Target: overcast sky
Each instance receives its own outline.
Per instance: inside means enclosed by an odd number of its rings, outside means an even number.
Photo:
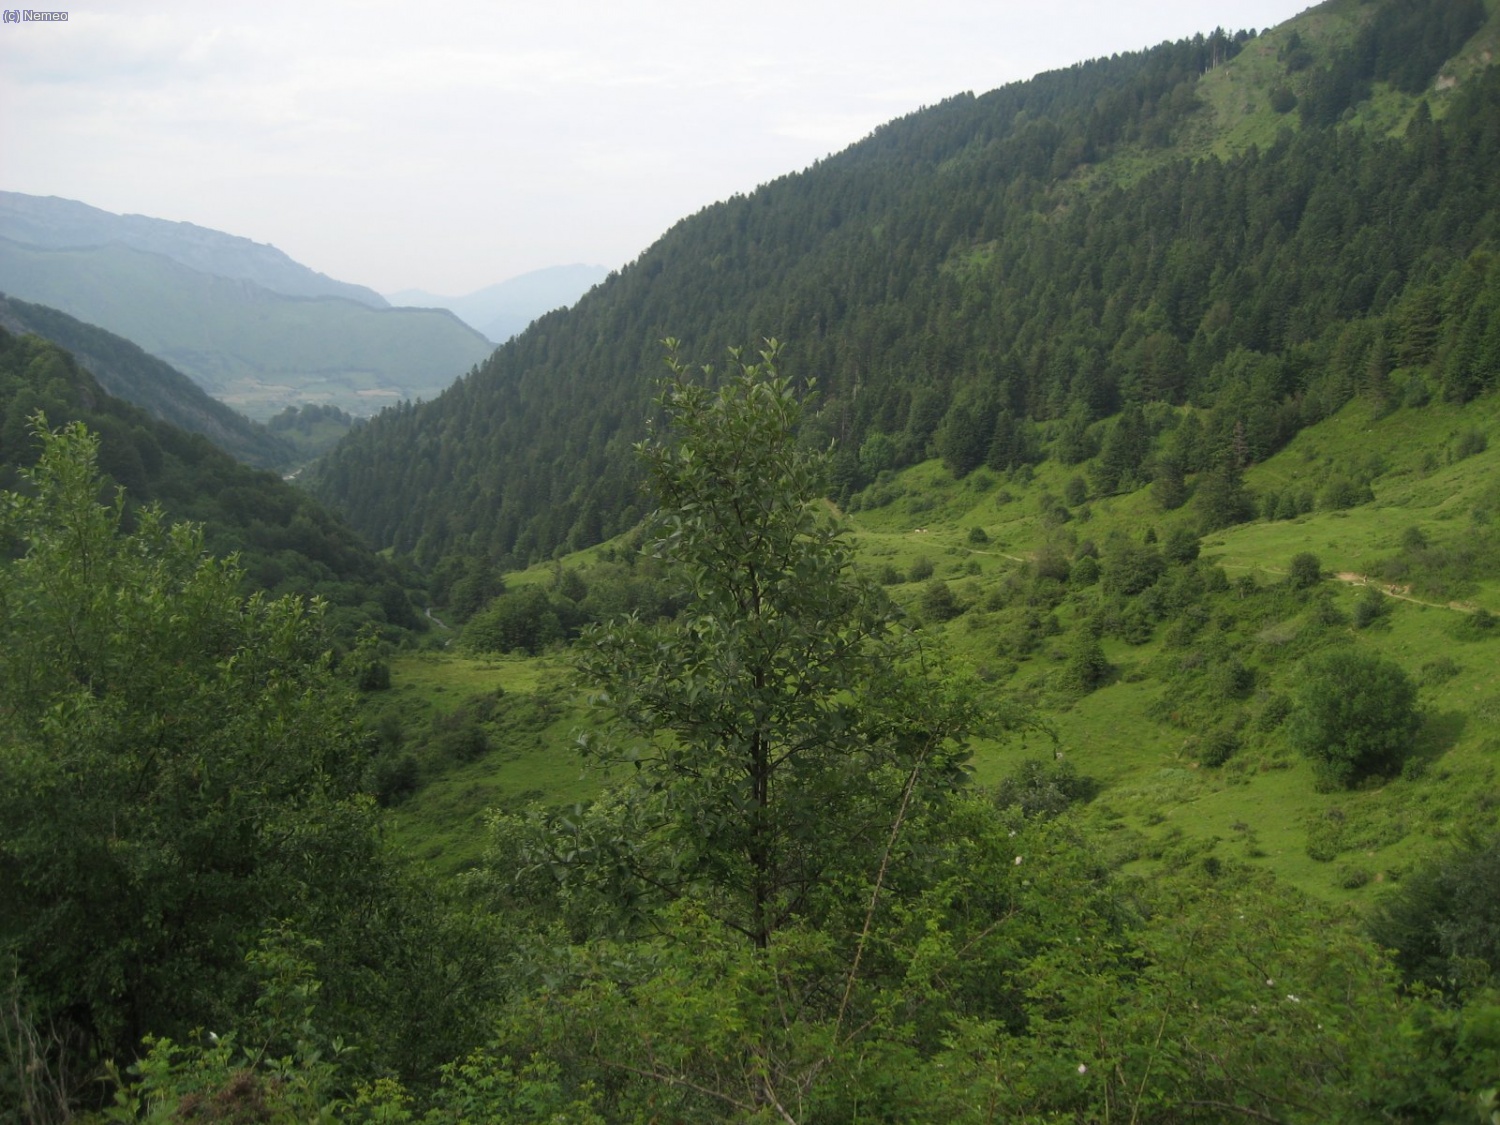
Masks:
[[[1305,0],[1008,3],[1004,0],[717,2],[713,0],[545,0],[434,4],[257,0],[134,0],[69,5],[67,22],[0,24],[0,189],[72,198],[109,210],[185,220],[270,243],[319,271],[388,292],[412,286],[454,296],[541,267],[581,262],[616,267],[634,258],[678,219],[848,146],[882,122],[966,90],[978,92],[1075,62],[1214,29],[1271,28],[1306,7]]]

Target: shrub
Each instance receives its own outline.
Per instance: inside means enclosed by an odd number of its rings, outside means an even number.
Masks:
[[[1103,585],[1106,592],[1127,595],[1135,595],[1156,583],[1165,571],[1165,562],[1160,553],[1152,546],[1138,546],[1121,536],[1112,539],[1106,544],[1102,571]]]
[[[365,787],[373,794],[380,805],[386,807],[397,804],[416,791],[420,785],[420,768],[415,756],[408,752],[381,755],[373,760],[366,774]]]
[[[1248,667],[1236,656],[1231,655],[1214,669],[1211,679],[1211,689],[1214,697],[1225,701],[1244,698],[1254,688],[1255,678],[1253,670]]]
[[[1454,442],[1452,460],[1457,461],[1485,451],[1488,444],[1486,434],[1480,430],[1471,428],[1458,435]]]
[[[1417,687],[1400,666],[1388,660],[1350,648],[1339,648],[1317,655],[1306,662],[1289,726],[1290,741],[1312,761],[1321,788],[1350,787],[1366,775],[1395,773],[1407,755],[1420,720],[1416,704]]]
[[[1085,694],[1100,686],[1108,679],[1111,668],[1097,639],[1086,630],[1080,630],[1075,637],[1061,675],[1062,686],[1067,690]]]
[[[1389,612],[1389,605],[1386,597],[1373,588],[1368,588],[1356,601],[1353,613],[1353,622],[1356,628],[1363,629],[1368,628]]]
[[[932,622],[943,622],[960,615],[963,611],[947,582],[940,579],[934,579],[925,586],[920,601],[920,609],[923,617]]]
[[[1453,850],[1406,876],[1396,890],[1383,897],[1369,922],[1369,935],[1381,946],[1395,951],[1395,962],[1408,981],[1421,982],[1453,993],[1500,969],[1500,873],[1500,834],[1485,840],[1466,838]]]
[[[976,526],[970,529],[967,536],[967,541],[972,545],[982,546],[988,544],[990,541],[989,537],[982,527]]]
[[[1075,560],[1070,572],[1069,579],[1071,584],[1082,587],[1093,585],[1099,581],[1099,567],[1094,557],[1086,555]]]
[[[1269,696],[1255,720],[1256,728],[1263,731],[1270,731],[1281,725],[1291,713],[1293,706],[1291,699],[1284,695],[1277,694]]]
[[[1446,682],[1458,675],[1461,670],[1459,665],[1450,657],[1442,656],[1423,664],[1420,670],[1421,683],[1425,686],[1436,686]]]
[[[1481,607],[1461,619],[1454,630],[1454,635],[1460,639],[1471,640],[1480,640],[1495,635],[1497,618],[1487,610]]]
[[[1331,809],[1328,813],[1311,821],[1307,829],[1307,837],[1305,847],[1306,854],[1312,859],[1318,862],[1331,862],[1343,851],[1344,817],[1341,810]]]
[[[920,557],[913,561],[908,571],[907,578],[908,582],[915,582],[926,581],[934,574],[934,563],[926,557]]]
[[[1170,562],[1180,565],[1185,565],[1196,560],[1200,552],[1200,539],[1191,529],[1184,527],[1174,528],[1168,535],[1163,548],[1163,553]]]
[[[1361,484],[1341,476],[1334,476],[1327,484],[1319,496],[1319,506],[1324,509],[1336,511],[1345,510],[1373,500],[1373,493],[1367,484]]]
[[[1368,884],[1371,877],[1369,872],[1365,868],[1355,865],[1346,865],[1339,868],[1337,877],[1339,886],[1344,889],[1349,890],[1358,889]]]
[[[1074,803],[1090,800],[1098,788],[1091,778],[1080,776],[1069,761],[1060,759],[1049,762],[1035,758],[1028,758],[1002,780],[995,793],[996,804],[1002,808],[1016,807],[1027,817],[1051,818],[1061,813]]]
[[[1199,763],[1207,767],[1220,767],[1236,753],[1240,745],[1239,738],[1232,729],[1220,728],[1211,732],[1203,739],[1198,756]]]
[[[1319,558],[1310,552],[1300,552],[1289,561],[1288,583],[1296,589],[1306,589],[1316,585],[1321,580],[1321,566]]]

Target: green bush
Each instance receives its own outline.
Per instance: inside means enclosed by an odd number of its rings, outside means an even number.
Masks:
[[[1162,550],[1169,562],[1181,565],[1185,565],[1197,559],[1200,552],[1200,539],[1190,528],[1178,527],[1169,532]]]
[[[1497,617],[1482,607],[1460,619],[1453,632],[1459,639],[1470,640],[1482,640],[1496,635]]]
[[[1358,889],[1368,884],[1371,877],[1368,869],[1355,865],[1344,865],[1339,868],[1337,875],[1338,885],[1342,888],[1348,890]]]
[[[1236,753],[1240,746],[1239,738],[1232,729],[1220,728],[1211,732],[1203,739],[1198,756],[1200,764],[1207,767],[1218,767],[1223,765]]]
[[[1398,772],[1421,720],[1416,705],[1417,687],[1398,664],[1351,648],[1337,648],[1313,657],[1305,664],[1288,730],[1292,743],[1311,760],[1321,788],[1351,787],[1365,776]]]
[[[1487,437],[1484,432],[1475,428],[1471,428],[1458,435],[1454,442],[1452,460],[1458,461],[1485,451],[1488,445]]]
[[[1368,933],[1381,946],[1395,951],[1395,963],[1406,979],[1457,994],[1500,973],[1500,834],[1487,839],[1465,838],[1453,849],[1403,878],[1398,888],[1382,898],[1368,925]]]
[[[1306,589],[1316,585],[1321,579],[1321,566],[1319,558],[1310,552],[1300,552],[1291,559],[1288,574],[1288,583],[1296,589]]]
[[[1436,686],[1446,682],[1457,676],[1461,670],[1460,666],[1449,656],[1442,656],[1423,664],[1420,670],[1420,678],[1423,686]]]
[[[1335,476],[1329,480],[1319,496],[1319,507],[1325,510],[1338,511],[1345,510],[1373,500],[1373,493],[1367,484],[1362,484],[1341,476]]]
[[[1097,784],[1091,779],[1079,775],[1071,762],[1065,759],[1056,759],[1050,762],[1036,758],[1028,758],[1002,780],[995,792],[995,803],[1002,808],[1017,808],[1026,817],[1048,819],[1057,816],[1073,804],[1091,799],[1097,790]]]
[[[1061,685],[1066,690],[1082,694],[1089,693],[1106,682],[1112,670],[1097,639],[1086,630],[1079,630],[1075,636],[1065,664],[1060,674]]]
[[[1367,588],[1355,603],[1353,614],[1353,622],[1356,628],[1366,629],[1388,614],[1390,607],[1386,597],[1373,588]]]
[[[923,617],[930,622],[945,622],[959,615],[964,611],[947,582],[940,579],[933,579],[924,587],[920,602],[920,610]]]
[[[1072,566],[1069,576],[1070,583],[1076,586],[1084,587],[1096,584],[1099,579],[1099,567],[1094,557],[1085,555],[1077,559]]]

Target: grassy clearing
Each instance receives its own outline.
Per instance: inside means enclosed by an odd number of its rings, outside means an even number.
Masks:
[[[394,716],[404,733],[402,746],[418,760],[424,784],[413,794],[393,807],[388,819],[392,839],[411,853],[450,873],[474,864],[484,847],[483,819],[488,808],[521,808],[531,803],[566,804],[588,798],[598,787],[596,775],[587,775],[571,744],[587,715],[583,693],[572,686],[567,666],[555,657],[474,659],[454,654],[402,654],[392,661],[392,689],[370,699],[368,719],[378,729],[386,716]],[[484,748],[471,758],[453,753],[454,733],[465,730],[456,720],[477,702],[494,698],[498,691],[502,706],[495,715],[472,722],[484,734]]]
[[[1099,830],[1115,862],[1138,871],[1195,864],[1249,863],[1324,898],[1363,903],[1462,826],[1494,824],[1500,804],[1500,637],[1466,633],[1462,626],[1477,606],[1500,612],[1500,575],[1480,574],[1453,605],[1412,594],[1384,598],[1388,611],[1360,629],[1354,623],[1365,589],[1333,574],[1376,574],[1414,526],[1432,543],[1465,539],[1500,513],[1500,447],[1458,457],[1458,438],[1471,430],[1500,435],[1500,399],[1458,408],[1438,405],[1379,416],[1366,403],[1354,403],[1245,475],[1254,491],[1322,490],[1334,473],[1368,476],[1374,500],[1342,511],[1318,510],[1292,520],[1254,521],[1205,538],[1201,557],[1222,567],[1231,585],[1203,603],[1210,617],[1228,617],[1222,637],[1250,669],[1254,688],[1231,706],[1253,717],[1293,691],[1307,645],[1349,642],[1394,660],[1419,682],[1425,719],[1407,775],[1348,792],[1317,793],[1309,766],[1291,750],[1280,727],[1245,726],[1239,751],[1217,768],[1199,763],[1203,731],[1170,718],[1174,669],[1196,649],[1170,646],[1162,625],[1137,645],[1105,635],[1102,650],[1112,669],[1107,683],[1080,699],[1058,692],[1056,676],[1089,610],[1076,593],[1032,612],[1046,624],[1025,652],[1006,649],[1019,609],[1015,591],[1030,578],[1037,554],[1124,534],[1138,543],[1149,527],[1161,538],[1197,519],[1192,506],[1164,514],[1145,490],[1076,504],[1060,517],[1057,499],[1080,469],[1048,462],[1029,474],[998,475],[982,469],[957,482],[936,461],[913,467],[869,490],[847,515],[862,565],[884,574],[893,595],[919,621],[924,591],[934,581],[947,582],[963,612],[933,629],[956,658],[993,682],[996,691],[1034,699],[1057,738],[1032,735],[1025,744],[978,741],[972,764],[976,783],[993,786],[1028,757],[1064,756],[1102,788],[1084,815]],[[390,703],[414,723],[430,723],[468,698],[495,690],[551,698],[558,707],[549,721],[467,763],[432,762],[426,786],[391,817],[396,839],[445,870],[457,870],[478,858],[483,809],[586,799],[598,781],[582,772],[571,742],[587,716],[558,656],[481,661],[426,654],[396,661]],[[1319,632],[1310,601],[1277,602],[1291,557],[1307,550],[1319,556],[1332,624]],[[549,580],[553,563],[507,579],[517,585]],[[570,568],[598,555],[596,549],[561,561]]]

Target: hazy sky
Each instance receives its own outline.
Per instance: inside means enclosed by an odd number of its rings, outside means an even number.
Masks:
[[[855,142],[882,122],[966,90],[983,91],[1048,69],[1214,29],[1268,28],[1303,10],[1306,0],[1009,3],[1003,0],[717,2],[713,0],[538,0],[424,5],[267,0],[70,3],[67,22],[0,24],[0,189],[73,198],[104,209],[185,220],[267,242],[323,273],[388,292],[410,286],[455,295],[540,267],[581,262],[618,266],[634,258],[677,220],[737,191],[745,191]]]

